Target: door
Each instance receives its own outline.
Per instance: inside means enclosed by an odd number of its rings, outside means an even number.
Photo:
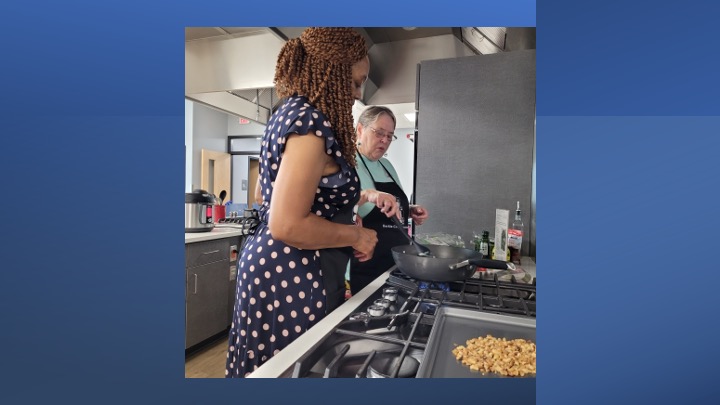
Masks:
[[[252,207],[253,203],[255,203],[255,191],[256,183],[258,179],[259,175],[259,159],[255,157],[250,157],[248,165],[248,202],[247,200],[248,207]]]
[[[186,272],[186,349],[224,330],[227,326],[228,314],[229,295],[228,285],[229,263],[226,257],[224,260],[185,270]]]
[[[229,277],[231,270],[230,258],[236,260],[237,254],[231,257],[229,251],[231,241],[236,239],[224,238],[215,240],[186,244],[185,250],[186,264],[186,349],[224,330],[227,326],[227,317],[230,292],[228,288]],[[234,246],[238,246],[235,241]]]
[[[232,196],[231,189],[231,154],[203,149],[201,151],[201,188],[219,197],[221,190],[225,190],[228,196]]]

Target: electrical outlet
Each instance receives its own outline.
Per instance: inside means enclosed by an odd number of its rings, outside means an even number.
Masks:
[[[242,180],[241,187],[242,190],[247,190],[248,186],[248,180],[244,180],[246,179]]]

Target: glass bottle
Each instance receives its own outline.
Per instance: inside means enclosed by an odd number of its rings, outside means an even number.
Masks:
[[[508,232],[508,246],[511,253],[510,258],[511,261],[516,264],[520,264],[521,260],[521,255],[522,241],[524,228],[521,216],[521,212],[519,204],[517,200],[517,205],[515,218]]]
[[[473,248],[475,252],[481,252],[481,237],[479,236],[475,233],[472,240],[473,244]]]
[[[479,248],[480,253],[482,253],[483,257],[489,257],[489,231],[483,231],[482,233],[482,237],[480,241]]]

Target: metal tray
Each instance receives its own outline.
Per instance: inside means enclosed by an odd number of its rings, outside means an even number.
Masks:
[[[418,370],[416,377],[421,378],[499,378],[506,377],[495,373],[483,373],[471,370],[455,358],[451,351],[458,345],[464,345],[467,340],[489,334],[495,337],[511,339],[520,338],[536,342],[536,320],[531,318],[524,318],[450,307],[442,306],[436,311],[434,324],[430,333],[425,351],[424,358]]]

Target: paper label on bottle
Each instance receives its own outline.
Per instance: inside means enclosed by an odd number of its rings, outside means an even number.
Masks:
[[[480,252],[485,258],[489,257],[489,247],[487,242],[481,242],[480,245]]]
[[[503,260],[506,256],[508,252],[507,237],[509,218],[509,210],[496,209],[495,238],[495,243],[494,247],[495,251],[495,258],[498,260]]]
[[[508,246],[515,249],[521,249],[522,242],[523,232],[522,230],[513,229],[509,229],[508,232]]]

